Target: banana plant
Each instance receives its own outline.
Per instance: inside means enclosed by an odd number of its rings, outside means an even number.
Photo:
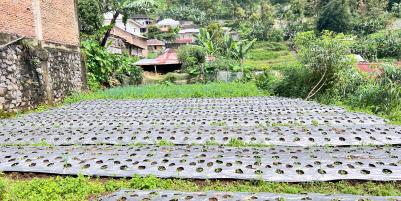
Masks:
[[[213,37],[206,29],[202,28],[201,30],[200,28],[200,32],[196,37],[196,43],[203,47],[204,47],[207,52],[208,56],[213,56],[219,51],[219,47],[213,42]]]
[[[235,58],[239,60],[240,62],[241,71],[244,76],[244,61],[246,57],[247,54],[252,47],[253,45],[257,40],[258,39],[255,39],[251,41],[246,40],[242,40],[238,42],[235,46],[234,52]]]

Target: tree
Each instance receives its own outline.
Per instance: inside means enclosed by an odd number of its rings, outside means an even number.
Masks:
[[[78,13],[80,25],[80,32],[84,34],[91,35],[95,34],[102,27],[103,19],[103,14],[102,9],[98,0],[79,0],[78,3]]]
[[[179,29],[179,27],[171,28],[169,28],[167,32],[162,32],[159,27],[158,27],[154,25],[150,25],[152,26],[148,26],[148,31],[146,35],[149,39],[156,39],[164,41],[175,41],[178,35]]]
[[[321,37],[316,36],[314,32],[310,31],[297,34],[295,41],[299,54],[298,54],[302,64],[311,72],[309,80],[317,80],[317,83],[313,85],[306,98],[307,100],[313,97],[322,90],[328,88],[327,85],[335,81],[336,76],[339,71],[352,66],[352,60],[348,56],[350,52],[351,39],[347,36],[343,34],[335,34],[334,32],[324,31]]]
[[[390,15],[387,11],[388,0],[361,0],[357,2],[353,2],[351,6],[352,13],[354,17],[353,24],[352,23],[353,29],[353,33],[359,35],[367,35],[378,31],[386,28],[386,27],[390,21]]]
[[[107,11],[113,12],[113,16],[110,24],[111,24],[110,28],[108,28],[105,34],[101,43],[101,46],[105,46],[110,35],[111,30],[116,22],[116,21],[120,14],[124,16],[123,20],[125,24],[129,16],[136,13],[145,13],[149,12],[155,8],[156,4],[155,0],[106,0],[106,5]]]
[[[247,54],[253,45],[257,40],[255,39],[251,41],[245,40],[239,41],[236,45],[234,51],[235,57],[240,61],[241,71],[244,76],[244,69],[243,65]]]
[[[200,33],[196,36],[196,43],[204,48],[209,56],[213,56],[219,49],[218,45],[213,41],[213,35],[212,35],[205,29],[200,29]]]
[[[195,77],[200,76],[200,80],[203,82],[206,82],[205,77],[205,73],[206,75],[204,64],[206,60],[206,56],[207,56],[205,49],[203,47],[195,45],[184,45],[186,46],[181,46],[178,50],[177,55],[179,60],[182,64],[183,69],[191,75],[189,76]]]
[[[321,31],[326,30],[335,31],[333,32],[342,33],[348,33],[351,29],[351,24],[352,18],[348,2],[347,0],[333,0],[323,7],[323,9],[318,18],[317,25],[317,30]]]

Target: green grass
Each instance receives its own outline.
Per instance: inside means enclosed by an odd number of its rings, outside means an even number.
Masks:
[[[257,70],[263,70],[268,69],[273,66],[285,64],[287,66],[297,61],[291,53],[286,43],[282,42],[281,43],[275,42],[262,42],[264,41],[256,43],[253,48],[249,52],[244,64],[245,68]]]
[[[342,102],[336,102],[329,105],[333,105],[341,107],[345,109],[350,112],[357,112],[369,114],[379,116],[383,118],[388,120],[390,124],[397,125],[401,126],[401,110],[393,111],[389,114],[377,114],[371,111],[372,110],[368,108],[354,107],[353,107]],[[325,104],[327,103],[322,103]]]
[[[257,88],[254,83],[212,83],[208,84],[179,85],[155,85],[135,87],[134,86],[128,87],[121,87],[93,92],[76,94],[69,97],[64,101],[67,103],[71,103],[83,100],[113,99],[148,99],[171,98],[207,98],[236,97],[263,96],[268,94],[258,89]]]
[[[218,191],[229,192],[260,192],[283,193],[293,194],[306,193],[341,194],[371,195],[376,196],[401,196],[401,188],[399,184],[394,182],[375,183],[373,182],[359,182],[359,183],[343,181],[337,182],[324,182],[302,183],[290,184],[292,183],[280,183],[257,181],[236,181],[232,182],[222,181],[205,181],[197,182],[189,180],[171,179],[161,179],[151,176],[143,178],[136,176],[131,179],[92,179],[84,176],[72,177],[57,177],[45,178],[17,179],[6,176],[0,179],[0,200],[9,201],[19,200],[40,201],[82,201],[92,199],[120,189],[157,190],[163,189],[168,190],[174,190],[186,192]]]

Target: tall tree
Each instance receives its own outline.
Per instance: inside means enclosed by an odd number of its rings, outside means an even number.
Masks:
[[[99,0],[79,0],[78,3],[78,13],[80,25],[80,32],[84,34],[91,35],[95,34],[102,26],[103,22],[103,13]]]
[[[318,18],[317,24],[317,28],[319,31],[328,30],[333,31],[339,33],[346,33],[350,31],[352,18],[348,2],[348,0],[333,0],[323,7],[323,9]]]

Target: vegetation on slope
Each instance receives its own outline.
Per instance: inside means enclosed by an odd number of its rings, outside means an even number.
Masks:
[[[174,179],[159,179],[153,176],[143,177],[135,176],[131,179],[113,179],[91,178],[82,176],[74,177],[23,178],[19,179],[14,175],[13,177],[9,176],[0,177],[0,200],[9,201],[19,200],[24,201],[83,201],[98,197],[122,189],[149,190],[157,190],[162,189],[189,192],[216,191],[227,192],[265,192],[291,194],[311,193],[334,194],[350,194],[361,195],[384,196],[401,196],[401,188],[399,184],[395,182],[385,182],[381,183],[375,182],[361,182],[357,183],[345,181],[335,182],[295,183],[281,183],[258,181],[198,181]]]

